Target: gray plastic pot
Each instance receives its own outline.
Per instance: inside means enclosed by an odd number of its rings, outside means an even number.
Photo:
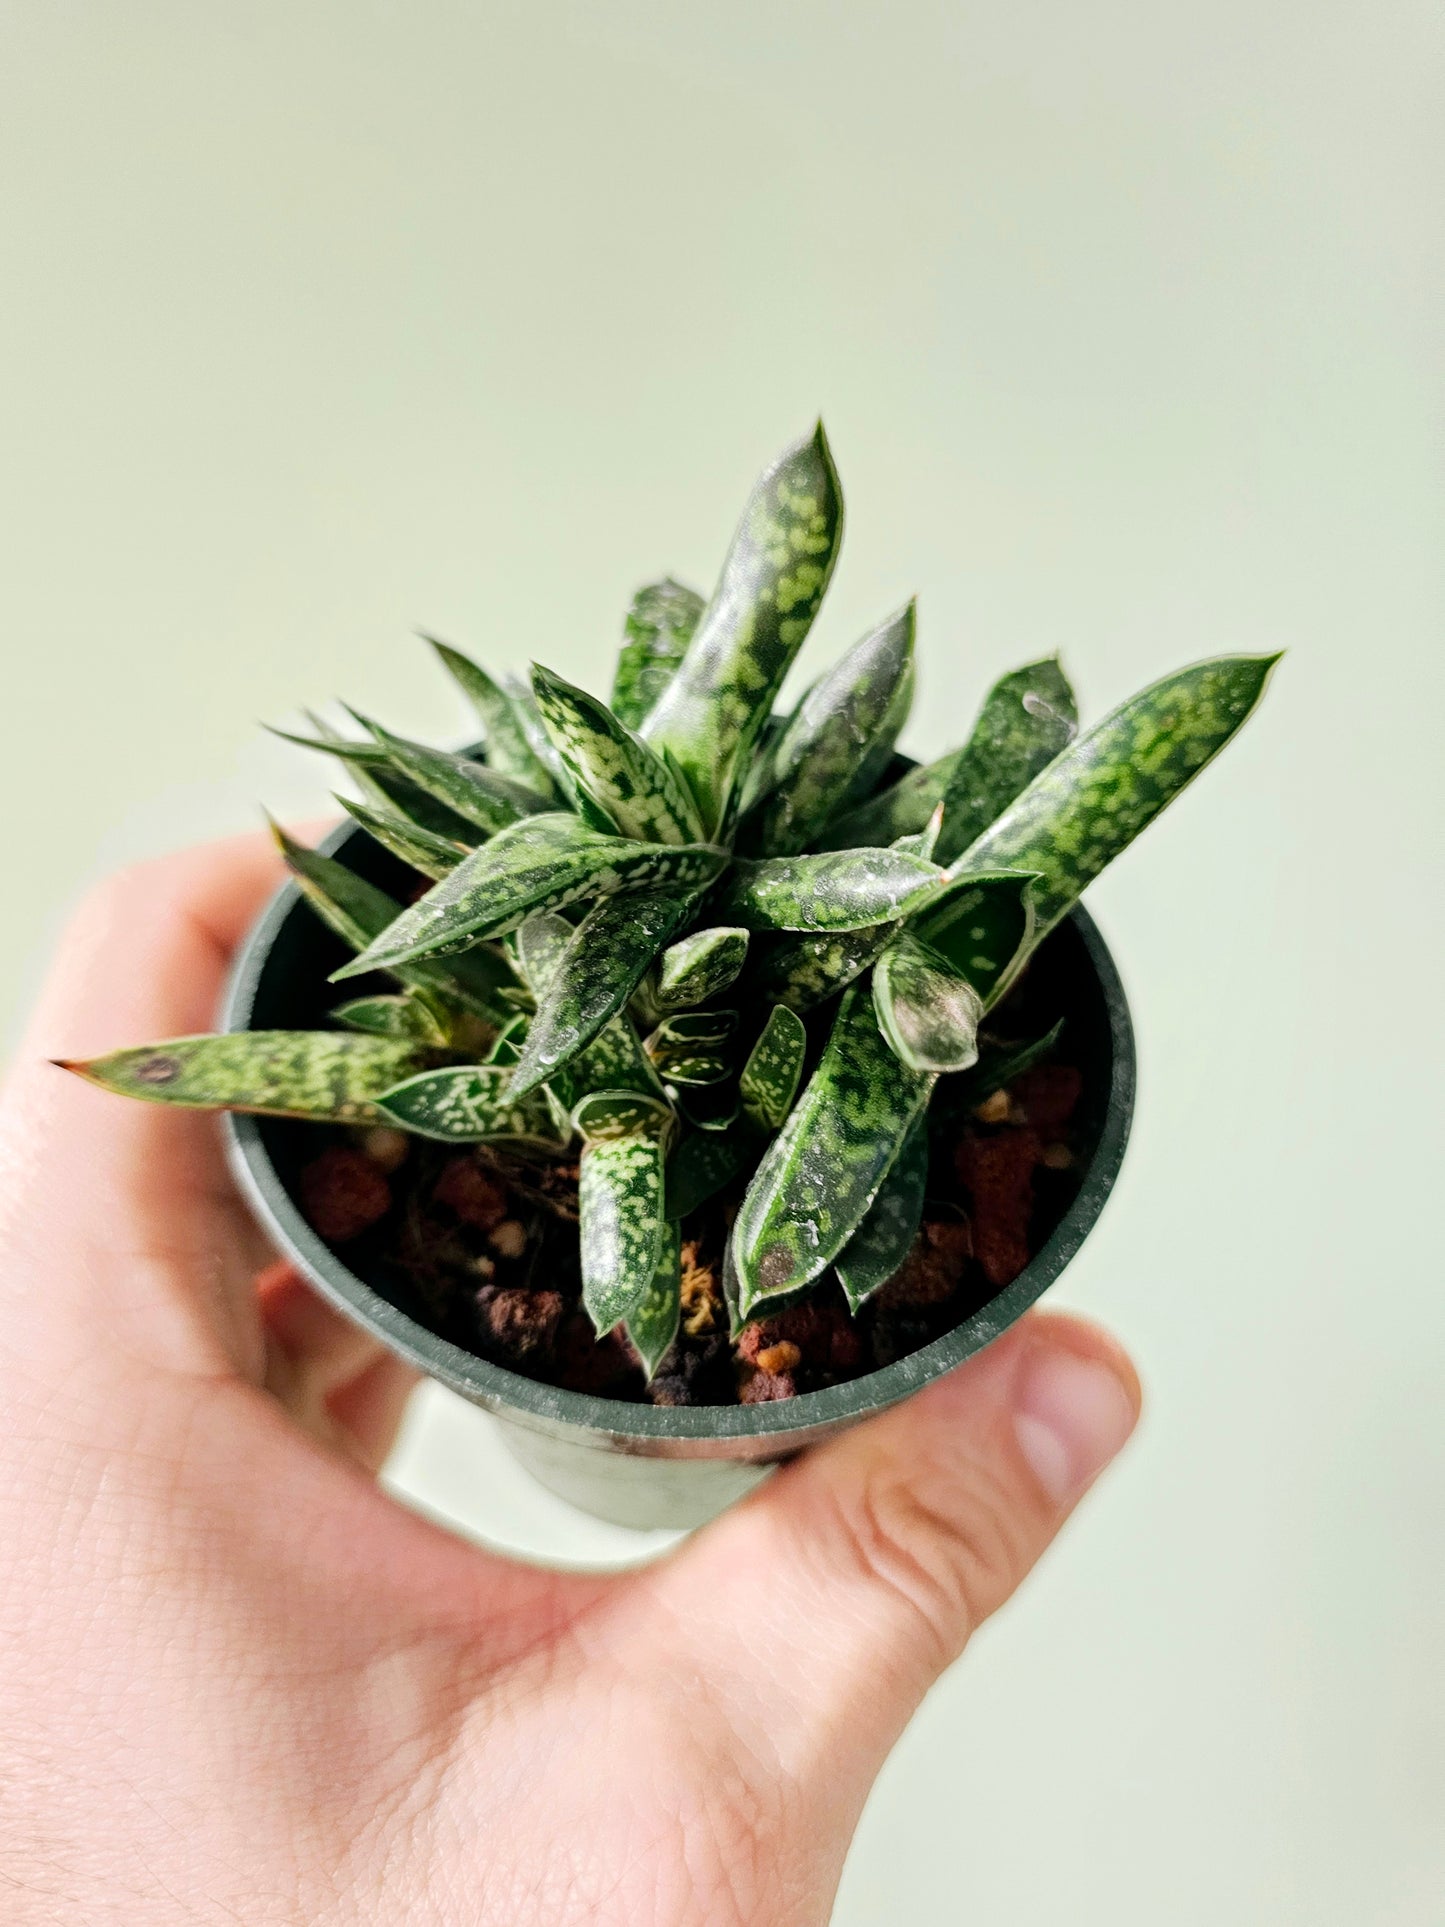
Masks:
[[[276,1244],[327,1299],[423,1372],[496,1416],[510,1450],[543,1485],[598,1518],[637,1528],[698,1526],[744,1494],[778,1461],[909,1396],[981,1349],[1021,1316],[1062,1272],[1094,1224],[1120,1170],[1132,1113],[1136,1061],[1127,1002],[1112,959],[1092,920],[1078,908],[1038,952],[1030,976],[1044,978],[1051,1007],[1065,1016],[1068,1055],[1085,1076],[1078,1128],[1078,1190],[1036,1256],[1020,1276],[946,1335],[886,1368],[822,1391],[757,1406],[666,1408],[606,1399],[540,1384],[484,1360],[433,1333],[383,1282],[360,1276],[308,1226],[296,1202],[296,1175],[315,1147],[314,1126],[237,1115],[226,1119],[235,1172],[245,1196]],[[345,954],[291,884],[281,888],[249,936],[228,987],[222,1021],[227,1029],[313,1027],[340,995],[326,980]],[[378,883],[399,889],[403,872],[365,833],[345,824],[323,846]]]

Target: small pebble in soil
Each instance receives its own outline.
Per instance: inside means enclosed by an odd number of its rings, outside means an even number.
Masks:
[[[527,1233],[525,1227],[515,1218],[507,1218],[490,1231],[488,1243],[500,1258],[515,1260],[523,1254],[527,1245]]]
[[[405,1132],[386,1126],[375,1126],[365,1131],[361,1138],[360,1147],[364,1154],[385,1173],[390,1174],[400,1168],[408,1156],[411,1140]]]
[[[761,1350],[756,1358],[759,1371],[771,1374],[789,1373],[801,1363],[802,1353],[797,1345],[785,1340]]]

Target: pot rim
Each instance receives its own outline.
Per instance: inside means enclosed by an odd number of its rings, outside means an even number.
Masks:
[[[1075,1196],[1054,1230],[1020,1275],[958,1326],[893,1364],[828,1388],[758,1405],[660,1407],[577,1392],[525,1378],[441,1338],[370,1287],[307,1223],[277,1170],[264,1141],[263,1119],[230,1112],[223,1119],[232,1169],[249,1203],[279,1247],[328,1301],[368,1329],[408,1363],[470,1400],[542,1432],[604,1435],[615,1449],[647,1452],[649,1441],[762,1442],[775,1437],[781,1450],[898,1402],[964,1362],[1014,1323],[1065,1269],[1096,1222],[1117,1178],[1130,1131],[1136,1083],[1135,1045],[1128,1004],[1116,965],[1095,922],[1077,905],[1068,917],[1081,939],[1104,998],[1110,1037],[1110,1083],[1100,1136]],[[248,1030],[265,963],[283,924],[306,905],[293,880],[277,890],[238,952],[224,996],[220,1022],[227,1031]],[[361,829],[344,822],[320,846],[333,856]]]

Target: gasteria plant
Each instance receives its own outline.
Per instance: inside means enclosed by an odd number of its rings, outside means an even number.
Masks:
[[[710,603],[669,578],[640,590],[629,611],[608,704],[538,665],[528,683],[497,679],[454,647],[433,645],[480,718],[484,747],[461,755],[411,741],[358,714],[362,735],[293,738],[341,759],[361,794],[342,803],[369,834],[431,883],[407,908],[335,860],[276,835],[303,894],[356,955],[335,977],[393,979],[334,1009],[334,1030],[183,1037],[68,1066],[110,1089],[154,1101],[352,1124],[384,1121],[424,1137],[561,1161],[579,1158],[582,1299],[599,1335],[623,1323],[650,1376],[679,1328],[679,1223],[725,1186],[748,1179],[728,1237],[724,1284],[736,1323],[836,1276],[854,1312],[898,1270],[918,1234],[927,1168],[927,1113],[938,1089],[977,1104],[1053,1040],[1012,1053],[991,1042],[984,1020],[1083,889],[1226,743],[1258,702],[1275,657],[1221,656],[1167,675],[1079,735],[1072,689],[1052,656],[997,681],[964,745],[921,768],[894,755],[914,689],[914,604],[873,628],[783,716],[774,704],[829,585],[843,526],[840,486],[821,426],[768,468],[754,488]]]

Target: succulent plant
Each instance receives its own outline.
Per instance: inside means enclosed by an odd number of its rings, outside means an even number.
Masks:
[[[405,907],[335,860],[277,836],[301,892],[355,955],[335,978],[368,980],[332,1013],[335,1029],[174,1039],[71,1066],[101,1085],[155,1101],[346,1123],[385,1122],[432,1139],[579,1163],[582,1298],[599,1334],[623,1324],[650,1374],[679,1328],[679,1222],[726,1185],[745,1183],[728,1242],[724,1283],[737,1322],[835,1275],[854,1311],[898,1270],[918,1231],[927,1163],[926,1113],[942,1079],[973,1103],[1000,1087],[1027,1059],[990,1045],[986,1017],[1083,889],[1226,743],[1259,701],[1275,657],[1222,656],[1167,675],[1080,735],[1070,683],[1050,656],[996,682],[963,746],[920,768],[894,753],[914,689],[914,604],[881,622],[781,715],[774,705],[828,587],[843,530],[840,486],[822,427],[778,458],[754,487],[710,602],[668,578],[638,591],[628,615],[608,703],[536,665],[528,682],[495,678],[454,647],[433,645],[476,712],[484,743],[465,755],[424,746],[357,715],[361,735],[296,737],[341,760],[361,794],[342,800],[351,817],[430,885]]]

